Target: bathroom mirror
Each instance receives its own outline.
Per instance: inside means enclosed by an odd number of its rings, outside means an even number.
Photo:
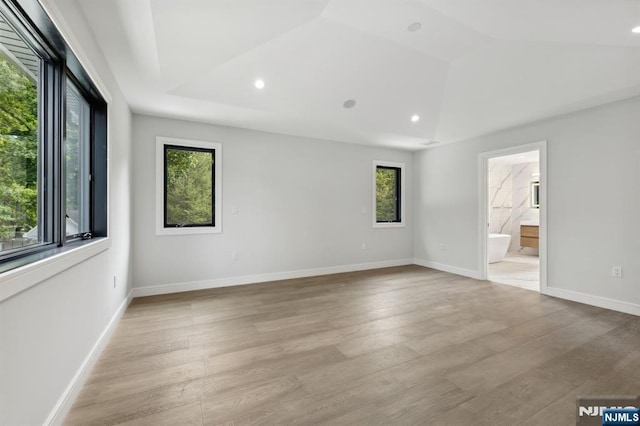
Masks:
[[[539,208],[539,191],[540,183],[538,182],[532,182],[531,185],[531,207],[534,208]]]

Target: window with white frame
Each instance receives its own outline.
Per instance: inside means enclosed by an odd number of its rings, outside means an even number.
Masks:
[[[168,235],[214,233],[220,233],[222,228],[221,219],[221,165],[222,149],[220,143],[179,139],[163,137],[156,137],[156,234],[161,235]]]
[[[383,161],[373,161],[373,227],[402,227],[405,223],[404,192],[404,164],[400,163]]]

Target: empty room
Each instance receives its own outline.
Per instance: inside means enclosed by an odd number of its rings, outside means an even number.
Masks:
[[[0,426],[80,425],[640,425],[640,0],[178,0],[0,0]]]

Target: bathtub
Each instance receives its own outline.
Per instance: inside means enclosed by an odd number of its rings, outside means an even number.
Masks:
[[[511,239],[511,235],[507,234],[498,234],[488,233],[488,263],[494,263],[501,262],[506,254],[510,244]]]

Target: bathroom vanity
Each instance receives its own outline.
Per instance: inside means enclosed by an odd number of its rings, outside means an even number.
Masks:
[[[539,224],[534,222],[520,222],[520,246],[523,247],[539,248]]]

